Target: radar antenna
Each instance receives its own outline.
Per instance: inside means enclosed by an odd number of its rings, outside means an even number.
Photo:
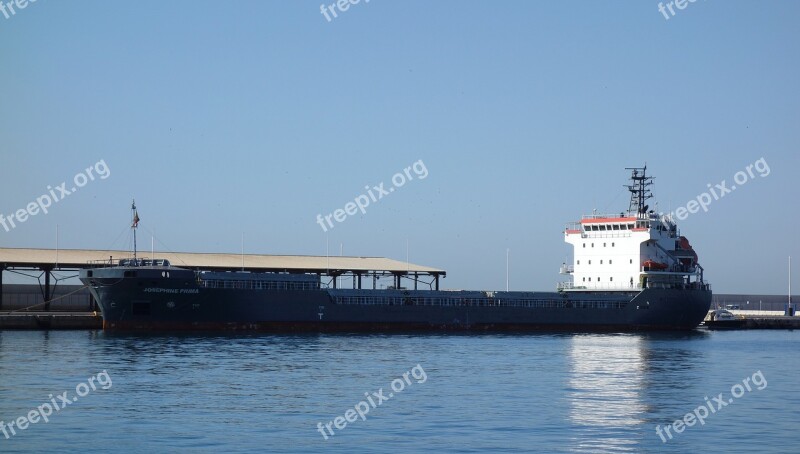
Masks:
[[[625,168],[632,171],[630,185],[625,185],[631,193],[631,197],[629,207],[629,212],[633,213],[646,214],[649,206],[645,204],[647,200],[653,197],[652,191],[650,189],[653,184],[654,177],[646,176],[646,163],[645,166],[640,168]]]

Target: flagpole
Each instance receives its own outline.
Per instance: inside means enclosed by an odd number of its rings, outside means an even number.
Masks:
[[[511,249],[507,248],[506,253],[506,292],[510,291],[509,290],[509,254],[510,250]]]
[[[330,277],[330,273],[329,254],[329,238],[327,232],[326,235],[326,277]],[[334,288],[335,286],[335,281],[334,283]]]
[[[136,232],[138,221],[138,215],[135,204],[135,198],[132,203],[132,225],[134,240],[134,251],[133,249],[134,257],[134,266],[136,266],[138,262],[137,259],[137,245]]]

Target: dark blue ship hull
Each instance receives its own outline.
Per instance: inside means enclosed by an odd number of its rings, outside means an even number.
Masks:
[[[88,285],[102,310],[105,330],[232,330],[295,331],[367,331],[450,330],[501,331],[555,330],[586,331],[686,330],[696,328],[710,308],[711,291],[704,285],[695,285],[625,291],[503,292],[413,290],[325,289],[319,287],[319,277],[314,275],[274,275],[270,278],[254,279],[247,273],[219,273],[211,279],[189,270],[177,268],[156,268],[117,267],[81,271],[81,280]]]

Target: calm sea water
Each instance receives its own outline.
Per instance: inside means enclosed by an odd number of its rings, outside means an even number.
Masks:
[[[800,363],[797,359],[800,333],[793,331],[696,332],[685,334],[388,335],[115,335],[99,332],[0,332],[0,421],[14,421],[66,391],[68,400],[86,394],[48,417],[7,438],[0,432],[0,452],[80,451],[85,452],[321,452],[681,452],[800,452]],[[655,430],[691,413],[722,393],[726,405],[699,422],[663,442]],[[363,420],[348,409],[369,407]],[[328,423],[336,435],[330,436],[324,425]],[[320,422],[328,440],[317,429]]]

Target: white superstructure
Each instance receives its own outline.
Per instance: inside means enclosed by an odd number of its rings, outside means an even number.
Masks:
[[[572,223],[567,226],[564,233],[566,242],[574,245],[573,264],[562,266],[561,272],[572,276],[572,280],[559,285],[559,290],[583,291],[612,290],[628,291],[651,287],[678,287],[702,281],[702,268],[697,261],[697,256],[686,238],[681,236],[672,216],[657,214],[644,203],[652,196],[649,189],[653,178],[646,176],[646,168],[632,168],[632,184],[627,186],[631,193],[631,202],[628,211],[617,214],[584,216],[580,222]]]

